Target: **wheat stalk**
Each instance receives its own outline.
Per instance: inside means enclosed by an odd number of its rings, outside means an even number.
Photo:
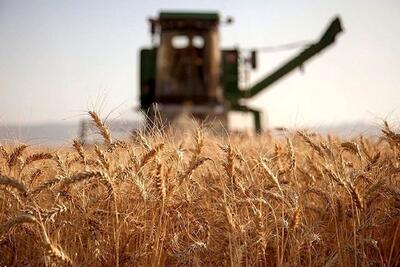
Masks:
[[[50,240],[47,240],[44,245],[46,254],[51,260],[53,262],[60,266],[73,266],[73,263],[69,256],[59,247],[56,246],[51,243]]]
[[[290,229],[295,230],[299,227],[301,215],[301,210],[299,205],[297,205],[297,206],[293,213],[292,217],[290,221],[290,226],[289,224]]]
[[[17,160],[22,154],[23,152],[28,146],[24,144],[17,146],[9,156],[8,161],[8,166],[10,170],[16,164]]]
[[[28,155],[26,148],[7,147],[6,156],[0,150],[0,171],[9,175],[0,175],[0,251],[0,262],[4,265],[58,266],[63,265],[90,266],[148,266],[226,266],[274,266],[329,265],[352,266],[369,264],[389,266],[395,264],[400,197],[398,178],[400,173],[399,148],[396,142],[397,133],[386,125],[380,141],[368,137],[347,141],[331,135],[327,139],[304,132],[293,134],[287,131],[281,135],[265,134],[252,137],[231,133],[225,137],[206,135],[201,128],[191,136],[175,134],[173,129],[159,129],[146,133],[140,132],[133,143],[115,140],[109,144],[75,145],[74,149],[60,148],[54,155],[55,164],[32,164],[50,150],[41,148]],[[9,158],[12,153],[14,162],[9,170]],[[14,175],[17,165],[22,172]],[[213,164],[205,164],[209,159]]]
[[[102,178],[106,176],[105,175],[103,172],[99,171],[83,171],[67,178],[62,179],[61,182],[61,188],[64,188],[72,184],[73,184],[86,180],[96,177]]]
[[[353,154],[357,156],[361,159],[361,155],[359,145],[353,142],[343,142],[342,144],[341,142],[341,146],[344,150],[348,151]]]
[[[107,170],[110,168],[110,164],[105,155],[100,148],[96,145],[95,146],[95,151],[100,161],[102,166]]]
[[[364,209],[364,205],[363,200],[360,194],[355,186],[351,183],[347,183],[348,188],[353,201],[358,209],[362,210]]]
[[[3,158],[8,161],[9,157],[8,153],[5,148],[4,148],[2,144],[0,144],[0,156],[1,154]]]
[[[57,176],[55,178],[51,179],[49,179],[39,185],[34,189],[30,192],[31,197],[32,196],[36,196],[40,194],[43,191],[61,182],[64,178],[65,177]]]
[[[11,228],[16,225],[22,224],[25,223],[37,223],[37,222],[36,218],[32,215],[27,213],[21,213],[17,215],[8,220],[0,225],[0,236],[6,233]]]
[[[86,158],[83,147],[82,143],[78,140],[77,139],[73,139],[73,146],[74,148],[77,152],[82,161],[83,162],[85,163],[86,162]]]
[[[139,162],[139,164],[138,169],[139,169],[148,163],[151,159],[155,157],[160,150],[164,147],[164,143],[163,143],[156,145],[156,146],[142,156]]]
[[[99,131],[104,140],[104,143],[107,147],[111,145],[112,141],[111,135],[109,130],[107,126],[102,122],[98,115],[95,111],[88,111],[89,114]]]
[[[308,134],[304,132],[300,131],[298,131],[297,134],[301,137],[302,137],[305,142],[314,150],[322,157],[324,157],[324,155],[323,151],[320,147],[320,146],[313,142]]]
[[[388,141],[392,148],[393,147],[400,147],[400,134],[396,134],[395,132],[391,130],[387,121],[384,121],[384,129],[382,129],[382,132]]]
[[[296,168],[296,158],[293,144],[290,138],[288,136],[286,139],[288,150],[289,153],[288,153],[290,164],[290,168],[293,172]]]
[[[219,145],[220,149],[225,152],[225,160],[222,165],[228,178],[231,179],[232,182],[234,182],[234,160],[235,156],[232,147],[229,145],[223,146]]]
[[[278,179],[278,177],[276,176],[268,165],[265,159],[261,159],[261,165],[268,175],[272,180],[278,188],[282,195],[283,195],[283,191]]]
[[[61,177],[67,177],[68,175],[68,171],[65,165],[65,163],[60,156],[61,155],[56,154],[55,157],[55,159],[57,166],[59,172]]]
[[[16,189],[22,193],[23,195],[27,195],[27,189],[25,185],[22,181],[17,180],[17,179],[1,175],[0,176],[0,185],[8,186],[12,187]]]
[[[36,153],[29,156],[25,159],[25,166],[29,165],[36,161],[42,160],[53,159],[53,155],[51,153],[41,152],[40,153]]]
[[[212,159],[205,157],[199,157],[197,160],[191,163],[186,170],[182,172],[177,176],[177,180],[179,185],[183,183],[185,179],[189,177],[193,172],[195,170],[205,162]]]

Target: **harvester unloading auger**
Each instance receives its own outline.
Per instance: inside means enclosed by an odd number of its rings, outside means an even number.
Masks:
[[[140,95],[141,109],[147,112],[149,120],[154,119],[156,111],[154,107],[157,103],[157,114],[164,120],[173,121],[182,114],[183,110],[195,118],[201,120],[211,119],[219,121],[223,126],[227,128],[227,115],[229,111],[249,112],[253,114],[256,132],[262,131],[260,115],[260,111],[247,106],[243,103],[244,99],[252,98],[295,69],[302,66],[308,60],[335,42],[335,38],[343,30],[338,17],[334,18],[318,42],[311,44],[297,55],[250,88],[239,89],[239,64],[250,64],[254,69],[256,65],[256,53],[252,50],[251,57],[246,60],[240,60],[239,49],[220,50],[219,43],[219,27],[220,21],[218,13],[183,12],[160,12],[159,18],[149,19],[153,44],[151,48],[142,49],[140,55]]]

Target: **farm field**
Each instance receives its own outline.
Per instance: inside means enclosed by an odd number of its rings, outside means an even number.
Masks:
[[[400,266],[400,131],[384,122],[380,137],[359,137],[348,140],[329,135],[325,136],[305,131],[285,132],[279,137],[266,133],[255,136],[239,134],[214,135],[202,127],[194,128],[190,134],[155,127],[145,132],[135,132],[129,140],[116,140],[95,112],[89,113],[102,139],[98,144],[83,144],[77,139],[62,148],[31,146],[27,144],[1,144],[0,150],[0,266]]]

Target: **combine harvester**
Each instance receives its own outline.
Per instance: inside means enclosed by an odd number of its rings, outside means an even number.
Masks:
[[[239,88],[240,64],[256,68],[256,50],[252,50],[247,58],[242,58],[238,49],[220,49],[219,36],[220,17],[218,13],[184,12],[160,12],[158,18],[149,18],[152,41],[152,47],[140,49],[140,99],[141,109],[146,113],[149,120],[153,120],[156,116],[160,116],[163,121],[173,122],[183,114],[188,115],[198,120],[216,121],[221,125],[227,128],[227,116],[229,111],[251,112],[254,119],[254,128],[258,133],[262,130],[260,111],[245,105],[243,100],[252,98],[289,73],[297,68],[301,68],[305,62],[335,42],[335,38],[343,30],[338,17],[334,18],[318,42],[309,45],[296,56],[254,85],[249,88]]]
[[[219,13],[183,12],[160,12],[158,18],[149,18],[152,46],[140,50],[140,99],[141,111],[145,113],[147,121],[153,122],[157,119],[173,124],[183,118],[193,118],[201,122],[205,121],[212,122],[211,126],[218,131],[222,129],[228,129],[228,111],[236,111],[249,113],[253,115],[255,132],[262,132],[260,111],[246,105],[244,100],[252,98],[289,73],[297,68],[302,68],[305,62],[335,42],[335,38],[343,30],[339,17],[334,18],[318,42],[308,44],[300,53],[252,86],[248,88],[240,88],[240,70],[257,67],[257,50],[251,50],[244,58],[238,49],[220,49],[219,40],[219,27],[221,23]],[[79,134],[82,140],[86,139],[88,130],[92,127],[86,120],[81,121]],[[128,130],[120,128],[121,133]],[[233,21],[229,19],[224,23],[229,23]],[[118,132],[117,128],[113,127]]]

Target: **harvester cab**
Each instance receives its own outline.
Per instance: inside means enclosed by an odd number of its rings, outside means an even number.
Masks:
[[[163,119],[173,121],[185,111],[195,118],[203,120],[208,117],[221,119],[226,125],[226,110],[223,92],[220,82],[221,70],[218,29],[219,17],[217,13],[195,13],[161,12],[157,19],[150,19],[153,48],[141,50],[141,108],[148,111],[149,118],[154,119],[154,104],[157,103],[157,108]]]
[[[302,67],[305,61],[315,55],[334,42],[336,35],[342,30],[339,18],[335,18],[318,43],[311,44],[295,57],[253,86],[245,89],[239,88],[239,63],[250,64],[252,68],[256,66],[256,54],[254,50],[249,60],[241,60],[239,49],[220,50],[219,41],[219,29],[220,19],[218,13],[186,12],[160,12],[158,18],[149,19],[152,38],[152,47],[140,49],[140,97],[141,109],[146,112],[149,120],[153,120],[156,115],[167,121],[172,122],[182,115],[187,115],[202,121],[207,119],[215,121],[220,125],[227,127],[227,115],[230,110],[252,113],[256,131],[261,131],[261,125],[260,112],[245,105],[242,100],[253,97],[273,83],[298,67]]]

